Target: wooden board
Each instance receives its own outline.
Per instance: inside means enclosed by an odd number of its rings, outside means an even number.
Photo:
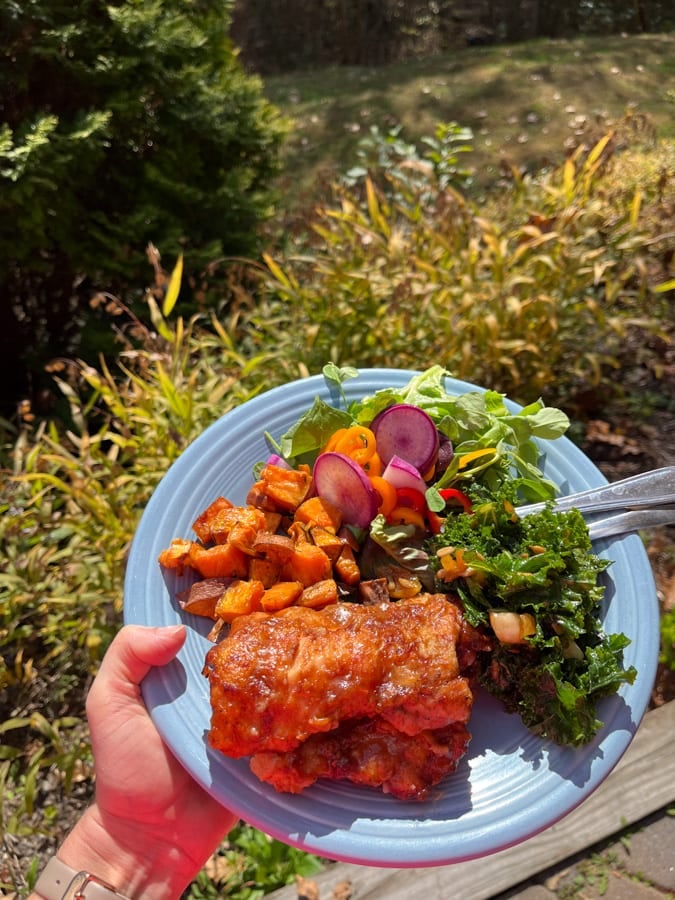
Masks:
[[[675,701],[647,713],[628,749],[613,771],[589,798],[568,816],[535,837],[485,858],[441,867],[414,869],[392,869],[337,863],[311,879],[319,887],[322,899],[331,897],[333,887],[340,881],[351,883],[352,900],[408,900],[412,897],[425,897],[429,900],[451,897],[458,899],[484,900],[511,888],[544,870],[619,832],[628,826],[675,801],[675,754],[672,747],[675,734]],[[266,900],[298,900],[296,886],[289,886],[266,895]]]

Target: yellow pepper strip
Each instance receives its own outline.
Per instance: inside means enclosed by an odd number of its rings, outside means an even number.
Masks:
[[[484,456],[497,453],[497,448],[492,447],[490,448],[485,448],[469,452],[465,454],[461,455],[458,465],[458,469],[461,470],[467,467],[471,462]]]
[[[395,525],[399,524],[406,525],[411,524],[424,531],[425,525],[424,516],[410,507],[398,506],[386,517],[388,524]]]
[[[380,497],[381,502],[378,508],[378,514],[382,514],[386,517],[395,509],[397,501],[397,493],[395,488],[381,477],[376,475],[374,476],[370,475],[370,480],[374,488]]]
[[[372,457],[376,450],[376,439],[374,434],[368,427],[355,425],[348,428],[346,430],[335,443],[334,450],[349,457],[362,466]]]

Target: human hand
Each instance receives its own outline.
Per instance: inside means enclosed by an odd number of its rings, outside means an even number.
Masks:
[[[164,745],[144,704],[139,685],[152,666],[163,666],[175,657],[185,639],[185,626],[154,628],[125,625],[113,640],[88,696],[87,706],[96,776],[96,799],[57,853],[61,861],[76,869],[85,869],[111,883],[123,894],[148,898],[178,897],[238,819],[198,785]]]

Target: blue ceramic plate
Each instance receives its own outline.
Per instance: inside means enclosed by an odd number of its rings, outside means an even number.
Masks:
[[[647,707],[655,675],[659,642],[659,615],[654,582],[648,558],[637,535],[597,543],[596,551],[614,562],[608,570],[604,620],[606,631],[624,631],[632,641],[624,656],[625,664],[637,667],[638,679],[601,703],[598,715],[605,724],[594,741],[581,749],[562,748],[533,736],[516,716],[506,714],[495,700],[484,694],[477,696],[470,725],[473,738],[458,770],[441,784],[435,798],[422,803],[403,803],[376,791],[343,783],[319,782],[300,795],[280,794],[251,774],[247,759],[231,760],[208,748],[206,736],[210,720],[209,685],[201,673],[207,648],[208,621],[182,613],[174,598],[190,579],[161,572],[156,557],[176,537],[192,537],[191,523],[218,494],[242,504],[253,479],[252,466],[270,453],[263,432],[280,437],[312,403],[316,395],[338,404],[320,375],[275,388],[223,416],[188,447],[163,478],[144,512],[131,549],[125,586],[125,621],[131,624],[164,625],[187,621],[189,636],[176,662],[151,672],[143,684],[143,695],[161,735],[180,761],[213,796],[254,826],[284,842],[330,858],[377,866],[422,866],[447,864],[484,856],[521,841],[548,827],[583,801],[611,771],[628,746]],[[564,494],[606,483],[598,469],[565,437],[547,445],[542,467]],[[343,385],[349,399],[356,399],[388,386],[404,386],[415,372],[373,368]],[[457,394],[480,388],[448,378],[448,391]]]

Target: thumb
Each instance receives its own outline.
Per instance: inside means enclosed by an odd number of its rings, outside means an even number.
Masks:
[[[152,667],[165,665],[174,658],[185,641],[186,634],[185,625],[154,627],[127,625],[120,630],[112,642],[103,660],[92,689],[108,689],[113,686],[119,687],[138,686]]]

